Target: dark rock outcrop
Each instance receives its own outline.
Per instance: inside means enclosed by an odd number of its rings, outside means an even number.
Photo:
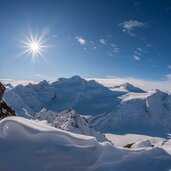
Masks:
[[[134,143],[133,143],[132,143],[125,145],[124,148],[131,148],[133,144],[134,146]]]
[[[9,106],[8,105],[3,99],[3,95],[5,91],[5,87],[3,86],[1,82],[0,83],[0,119],[2,119],[8,116],[16,116],[16,114],[14,110]]]

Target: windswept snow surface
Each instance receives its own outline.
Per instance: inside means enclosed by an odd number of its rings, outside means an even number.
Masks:
[[[115,146],[119,147],[123,147],[129,144],[134,144],[138,142],[141,142],[146,140],[150,140],[151,144],[155,146],[159,146],[160,145],[165,141],[167,140],[164,138],[158,137],[154,137],[146,135],[134,134],[125,134],[121,135],[113,134],[105,134],[105,135]]]
[[[58,170],[63,171],[107,171],[115,171],[113,170],[122,171],[134,170],[143,171],[169,171],[171,168],[171,156],[161,148],[153,148],[146,150],[129,150],[125,149],[117,148],[107,142],[103,143],[98,143],[93,137],[85,136],[68,132],[38,123],[38,122],[18,117],[10,117],[3,119],[0,123],[0,170],[5,171],[54,171]]]

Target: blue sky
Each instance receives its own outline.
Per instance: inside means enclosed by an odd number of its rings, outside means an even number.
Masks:
[[[60,77],[68,77],[74,75],[79,75],[83,77],[99,78],[105,78],[110,76],[120,78],[132,78],[142,80],[167,83],[171,78],[171,49],[170,45],[171,37],[171,2],[168,0],[159,1],[151,0],[138,1],[134,0],[84,0],[26,0],[0,0],[0,20],[1,24],[0,33],[0,75],[1,79],[25,80],[33,80],[52,79]],[[45,47],[42,48],[43,52],[43,57],[37,54],[35,62],[31,61],[31,54],[21,53],[25,50],[23,42],[30,38],[31,31],[34,39],[37,34],[39,38],[42,34]]]

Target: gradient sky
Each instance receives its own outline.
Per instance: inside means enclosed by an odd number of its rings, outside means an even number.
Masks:
[[[83,77],[99,77],[104,78],[109,76],[113,76],[121,78],[133,78],[151,81],[163,81],[171,79],[171,0],[160,0],[162,1],[150,0],[139,1],[133,0],[92,0],[50,0],[0,0],[0,21],[1,25],[0,30],[0,75],[1,79],[27,80],[33,80],[52,79],[60,77],[68,77],[74,75],[79,75]],[[43,57],[37,55],[35,64],[31,59],[31,55],[26,54],[22,54],[24,47],[23,41],[27,41],[30,32],[32,32],[33,37],[43,35],[44,44],[48,46],[44,50]]]

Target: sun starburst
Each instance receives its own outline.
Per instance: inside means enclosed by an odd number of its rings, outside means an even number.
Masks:
[[[44,38],[43,34],[38,37],[37,35],[35,36],[34,37],[32,32],[31,31],[28,37],[26,37],[25,41],[22,41],[23,45],[24,43],[23,49],[24,47],[24,51],[21,53],[29,55],[31,57],[31,61],[34,63],[35,63],[37,58],[43,57],[44,59],[44,55],[43,55],[45,51],[45,49],[49,46],[45,45],[45,40],[42,39]]]

